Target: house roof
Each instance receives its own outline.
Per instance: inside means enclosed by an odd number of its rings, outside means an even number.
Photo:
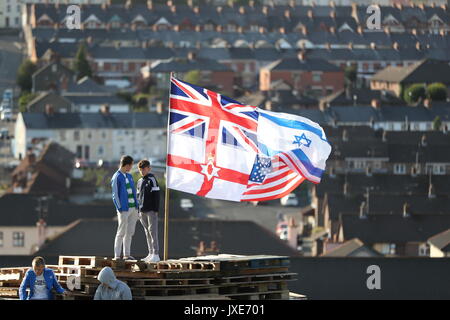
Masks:
[[[362,219],[355,215],[342,214],[341,220],[344,238],[347,239],[358,238],[365,243],[371,244],[376,243],[394,243],[417,242],[426,242],[432,236],[449,228],[450,226],[450,215],[414,215],[406,219],[400,215],[369,215],[366,219]]]
[[[48,213],[44,218],[48,226],[65,226],[81,218],[112,218],[115,214],[115,210],[113,204],[103,205],[79,205],[70,203],[66,201],[55,198],[49,199]],[[0,196],[0,206],[3,208],[8,208],[8,210],[3,210],[0,216],[0,226],[36,226],[39,217],[36,209],[38,205],[38,197],[33,195],[25,194],[15,194],[11,193]]]
[[[450,66],[448,62],[431,59],[424,59],[410,66],[404,67],[394,67],[390,66],[374,75],[371,80],[374,81],[382,81],[404,83],[419,83],[442,82],[447,84],[450,83]]]
[[[304,60],[301,60],[297,58],[286,58],[274,62],[266,66],[265,68],[272,71],[291,71],[295,70],[310,71],[337,72],[341,72],[340,68],[322,59],[309,58]]]
[[[106,95],[93,95],[89,94],[81,95],[79,94],[75,95],[64,93],[63,96],[66,100],[69,100],[72,104],[77,105],[82,105],[93,104],[100,105],[104,104],[113,105],[129,105],[126,101],[114,95],[104,94]]]
[[[359,89],[355,89],[348,92],[348,93],[343,89],[321,99],[321,102],[326,103],[330,106],[350,106],[354,104],[361,105],[370,105],[373,99],[379,100],[382,103],[386,103],[390,105],[404,105],[404,101],[397,97],[393,94],[388,91],[378,90],[372,90],[368,88],[363,88]],[[354,100],[355,95],[356,99]]]
[[[372,173],[371,177],[364,174],[358,173],[336,174],[333,178],[326,172],[321,179],[321,183],[315,186],[316,194],[319,198],[323,198],[325,193],[332,194],[342,194],[345,182],[347,185],[347,189],[350,194],[357,195],[361,195],[366,193],[366,187],[370,188],[371,192],[381,193],[395,195],[427,195],[429,190],[429,175],[419,175],[415,176],[407,175],[390,175],[379,173]],[[432,179],[435,195],[448,195],[448,184],[449,180],[448,176],[442,175],[433,175]]]
[[[111,113],[107,115],[99,113],[57,113],[50,115],[43,113],[26,113],[21,113],[21,114],[28,129],[57,129],[80,128],[106,128],[117,129],[121,128],[125,129],[136,128],[163,128],[166,121],[166,115],[148,112],[136,113]]]
[[[166,72],[186,72],[194,70],[207,71],[231,71],[231,69],[225,65],[218,62],[212,59],[204,58],[197,58],[192,60],[188,59],[172,59],[166,62],[162,61],[156,64],[151,68],[151,72],[157,72],[155,73]]]
[[[201,241],[205,241],[206,246],[212,241],[216,241],[221,253],[246,255],[263,254],[297,256],[297,251],[291,248],[274,234],[255,223],[248,221],[230,221],[198,219],[198,220],[174,219],[170,221],[169,254],[171,258],[192,256],[196,256],[196,249]],[[59,255],[62,251],[67,255],[93,255],[108,256],[112,255],[111,243],[117,231],[117,221],[110,219],[81,219],[68,230],[46,244],[36,255],[51,256]],[[133,255],[138,257],[147,255],[148,251],[145,235],[142,228],[138,227],[133,238],[132,249]],[[158,226],[160,235],[162,235],[164,224],[160,222]],[[160,247],[162,251],[163,245],[160,241]],[[258,245],[254,246],[256,240]]]
[[[450,229],[447,229],[447,230],[440,233],[428,239],[428,242],[444,252],[450,252]]]
[[[418,215],[445,215],[450,217],[450,198],[446,195],[438,195],[434,198],[428,198],[428,195],[419,194],[417,195],[393,194],[388,194],[382,190],[376,190],[369,193],[369,216],[388,215],[402,216],[403,212],[403,207],[405,203],[409,203],[409,208],[408,212],[413,216]],[[329,212],[331,220],[336,221],[339,219],[339,214],[351,214],[358,216],[360,211],[360,207],[363,201],[367,203],[367,197],[363,194],[351,194],[347,196],[340,194],[327,194]]]
[[[359,252],[363,251],[367,252],[372,256],[381,256],[381,254],[376,251],[368,246],[364,245],[362,241],[357,238],[349,240],[335,248],[321,255],[325,257],[346,257],[353,256]]]

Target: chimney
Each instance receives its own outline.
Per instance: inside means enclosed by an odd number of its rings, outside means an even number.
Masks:
[[[200,10],[198,6],[196,6],[193,8],[193,12],[197,15],[199,15],[200,14]]]
[[[173,31],[178,32],[180,31],[180,26],[177,24],[176,23],[173,27]]]
[[[361,35],[362,35],[364,31],[363,30],[362,26],[358,26],[357,29],[357,33]]]
[[[387,142],[387,131],[383,130],[382,137],[382,142]]]
[[[426,136],[424,133],[421,138],[421,146],[423,147],[427,146]]]
[[[348,142],[348,133],[347,129],[344,129],[342,133],[342,139],[344,142]]]
[[[153,11],[153,1],[151,0],[147,0],[147,9],[151,11],[152,9]]]
[[[390,27],[386,26],[384,28],[384,32],[388,35],[390,35],[391,31],[390,32]]]
[[[176,5],[172,5],[170,8],[170,11],[174,14],[176,14],[177,10],[177,9]]]
[[[187,5],[191,8],[195,7],[194,6],[193,0],[187,0]]]
[[[421,45],[419,41],[417,41],[415,46],[417,51],[420,51],[422,49]]]
[[[333,8],[337,7],[336,6],[335,2],[333,1],[329,1],[329,6]]]
[[[310,9],[311,10],[308,10],[307,14],[308,18],[313,19],[314,18],[313,13],[314,12]]]
[[[415,28],[413,28],[411,32],[413,35],[417,36],[417,29]]]
[[[173,6],[173,1],[172,0],[168,0],[166,3],[167,6],[169,7]]]
[[[292,17],[291,12],[289,9],[286,9],[284,12],[284,17],[289,20],[291,20]]]
[[[156,113],[158,114],[162,114],[164,110],[163,102],[162,101],[158,101],[156,104]]]
[[[329,175],[331,178],[335,178],[336,177],[335,170],[334,166],[331,166],[329,170]]]
[[[267,6],[263,6],[262,9],[262,11],[263,15],[267,16],[269,11],[269,8]]]
[[[298,245],[298,226],[296,223],[295,219],[292,217],[290,217],[288,221],[288,231],[287,233],[288,243],[292,248],[297,249]]]
[[[367,219],[367,208],[366,203],[367,202],[363,201],[360,206],[359,217],[361,219]]]
[[[128,10],[130,9],[132,5],[132,1],[131,0],[127,0],[125,4],[125,9]]]
[[[433,184],[431,182],[429,185],[428,196],[428,198],[431,199],[436,198],[436,196]]]
[[[426,108],[431,109],[432,107],[432,100],[430,98],[426,98],[423,103]]]
[[[325,45],[325,47],[327,50],[331,50],[331,44],[327,42]]]
[[[343,187],[343,194],[346,198],[347,197],[350,195],[350,189],[349,191],[350,186],[348,182],[346,182],[348,181],[344,182]]]
[[[297,56],[300,61],[305,61],[306,59],[306,55],[305,51],[302,50],[301,52],[300,50]]]
[[[39,248],[44,244],[46,239],[47,225],[44,219],[40,218],[37,222],[36,224],[38,235],[37,245]]]
[[[414,166],[411,166],[411,175],[412,177],[416,177],[417,175],[418,170],[417,169],[416,165],[412,165]]]
[[[54,109],[52,105],[50,104],[46,104],[45,107],[45,113],[49,116],[55,115],[54,114]]]
[[[348,48],[349,50],[353,50],[353,43],[351,42],[348,43]]]
[[[261,34],[265,34],[266,32],[266,30],[264,26],[260,26],[259,29],[259,33]]]
[[[101,114],[106,115],[104,116],[109,116],[110,114],[110,106],[107,104],[103,104],[100,109]]]
[[[241,15],[245,15],[246,11],[245,13],[245,7],[244,6],[240,6],[239,8],[239,12]]]
[[[411,215],[410,206],[408,202],[405,202],[403,206],[403,210],[402,214],[403,218],[409,218]]]
[[[394,42],[393,45],[393,50],[394,48],[397,52],[399,49],[399,43],[398,42]]]
[[[196,59],[196,55],[195,52],[191,51],[189,51],[187,55],[187,59],[190,61],[194,61]]]
[[[286,34],[286,31],[284,27],[280,27],[279,29],[279,33],[284,34]]]
[[[372,170],[371,166],[367,166],[365,172],[367,177],[372,177]]]
[[[371,106],[375,109],[380,109],[381,103],[379,99],[372,99],[371,102]]]
[[[376,45],[375,42],[371,42],[370,45],[371,49],[374,50],[376,49]]]
[[[291,0],[289,1],[289,5],[291,8],[295,8],[296,5],[295,0]]]
[[[223,9],[222,6],[217,6],[216,10],[218,14],[221,14]]]
[[[272,103],[270,99],[268,99],[265,103],[265,110],[271,111],[272,109]]]
[[[336,19],[336,11],[334,10],[333,9],[330,13],[330,17],[334,20]]]
[[[62,78],[61,83],[61,90],[62,92],[66,92],[68,88],[68,84],[69,80],[68,77],[64,75]]]
[[[93,40],[92,36],[88,36],[86,39],[86,41],[89,47],[90,46],[93,44]]]
[[[201,25],[199,24],[197,25],[195,25],[195,32],[201,32],[202,30]]]
[[[233,9],[234,7],[234,1],[232,0],[228,0],[228,3],[227,3],[229,7]]]
[[[308,34],[308,30],[306,26],[302,25],[301,27],[301,31],[303,35],[307,35]]]

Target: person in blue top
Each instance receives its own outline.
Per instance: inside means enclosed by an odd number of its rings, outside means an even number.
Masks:
[[[45,268],[45,260],[41,257],[35,257],[32,262],[32,267],[27,271],[25,276],[20,286],[19,291],[19,296],[20,300],[53,300],[53,296],[52,289],[56,289],[56,292],[68,295],[68,292],[62,288],[58,282],[54,273],[52,269]],[[29,293],[27,292],[27,288],[29,288]]]
[[[133,178],[130,172],[133,166],[133,158],[130,156],[123,156],[120,161],[120,166],[118,171],[113,176],[111,180],[112,194],[112,199],[116,209],[118,218],[118,227],[115,239],[114,252],[114,260],[120,259],[123,245],[123,259],[128,260],[136,260],[130,254],[131,241],[135,231],[136,224],[139,218],[137,209],[138,205],[136,194],[136,190]]]

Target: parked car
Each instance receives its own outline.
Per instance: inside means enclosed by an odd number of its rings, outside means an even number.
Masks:
[[[180,207],[184,210],[186,211],[193,208],[194,206],[194,205],[191,199],[190,199],[185,198],[180,200]]]
[[[298,198],[297,197],[294,193],[291,193],[286,196],[280,199],[280,201],[281,205],[286,206],[298,206],[299,202]]]
[[[9,139],[9,133],[8,129],[4,129],[6,128],[0,130],[0,139]]]
[[[13,96],[13,89],[9,88],[7,89],[5,89],[3,93],[3,99],[7,98],[8,99],[12,100]]]
[[[0,119],[3,121],[11,121],[13,117],[12,110],[10,109],[4,109],[1,113]]]

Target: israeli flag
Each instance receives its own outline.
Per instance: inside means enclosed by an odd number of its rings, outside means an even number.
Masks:
[[[259,114],[257,134],[258,146],[263,153],[271,157],[278,156],[293,170],[297,172],[313,183],[319,183],[322,175],[324,173],[326,162],[331,152],[331,146],[327,139],[323,129],[316,123],[304,117],[285,113],[274,112],[258,109]]]

